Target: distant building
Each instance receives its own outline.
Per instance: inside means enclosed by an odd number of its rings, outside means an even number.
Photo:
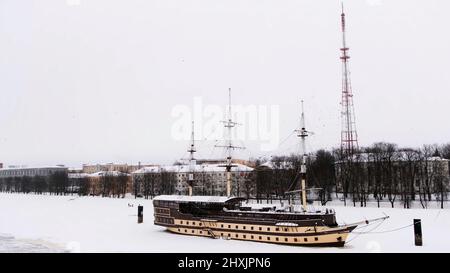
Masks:
[[[10,167],[0,169],[0,178],[18,177],[22,177],[26,176],[30,177],[39,176],[47,177],[50,176],[55,173],[61,172],[66,173],[68,172],[68,168],[63,166],[59,166],[37,167],[30,167],[12,166],[8,166]]]
[[[173,194],[184,195],[188,194],[188,176],[191,170],[189,165],[169,165],[163,166],[144,167],[132,173],[132,178],[135,194],[143,196],[148,195],[152,196],[162,194]],[[194,178],[193,195],[226,195],[226,172],[224,167],[220,164],[200,164],[194,166]],[[233,194],[242,196],[248,194],[253,196],[255,189],[249,185],[253,177],[253,168],[240,164],[234,164],[237,166],[232,169],[232,190]]]
[[[196,159],[197,164],[223,164],[224,160],[222,159]],[[232,159],[232,163],[235,164],[239,164],[247,166],[253,168],[257,167],[256,166],[255,162],[250,161],[242,159]]]
[[[133,165],[123,164],[108,163],[104,164],[83,164],[81,172],[90,174],[100,172],[102,171],[107,172],[116,171],[126,173],[131,173],[143,167],[154,166],[156,165],[151,164],[141,164]]]

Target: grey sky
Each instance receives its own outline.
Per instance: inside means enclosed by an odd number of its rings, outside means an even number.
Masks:
[[[37,165],[62,163],[71,166],[97,162],[170,162],[184,156],[188,142],[174,140],[171,135],[171,128],[175,120],[171,115],[173,107],[180,104],[192,106],[194,97],[201,97],[204,104],[226,104],[228,86],[234,90],[234,104],[279,105],[281,118],[279,134],[281,141],[297,126],[300,97],[306,101],[307,127],[316,133],[311,139],[310,149],[327,148],[339,145],[341,64],[339,58],[341,41],[340,30],[340,2],[328,0],[196,0],[124,0],[120,1],[102,0],[0,0],[0,159],[5,165],[20,164]],[[450,127],[447,120],[450,115],[450,38],[448,34],[450,2],[443,0],[345,0],[352,80],[358,133],[361,145],[368,145],[376,141],[391,141],[403,146],[418,146],[425,143],[444,143],[450,141]],[[214,142],[203,142],[199,148],[199,157],[221,157],[223,152],[213,148]],[[267,155],[272,153],[259,151],[258,141],[248,141],[246,150],[239,153],[239,157]],[[294,152],[296,140],[292,137],[273,153]]]

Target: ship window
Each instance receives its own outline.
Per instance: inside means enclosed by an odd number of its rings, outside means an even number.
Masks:
[[[196,232],[194,231],[196,230],[192,230],[192,233]]]
[[[192,225],[195,225],[195,222],[192,222]]]
[[[185,229],[186,234],[187,233],[187,229]]]
[[[254,237],[255,236],[251,235],[251,239],[254,239]]]
[[[224,235],[222,232],[221,234],[222,238]]]
[[[236,225],[236,229],[238,229],[238,225]]]
[[[246,226],[243,226],[243,229],[246,229]]]
[[[276,237],[276,241],[279,241],[279,239],[280,238]]]
[[[180,232],[180,229],[178,227],[178,232]]]
[[[251,226],[251,230],[254,230],[254,228],[255,227]]]
[[[238,238],[238,234],[236,234],[235,237]]]
[[[299,240],[296,238],[294,238],[294,241],[297,242]]]
[[[270,231],[270,228],[268,226],[267,231]]]
[[[231,234],[229,232],[228,237],[231,237]]]
[[[270,237],[266,237],[268,238],[266,239],[270,241]]]
[[[189,221],[187,221],[186,224],[189,225]]]
[[[279,228],[276,228],[276,231],[279,231]]]
[[[202,234],[202,231],[200,231],[200,234]]]
[[[183,221],[181,221],[180,224],[183,224]]]
[[[225,225],[221,224],[221,228],[225,227],[223,226]]]
[[[286,228],[283,230],[287,232],[288,230],[288,228]]]
[[[262,229],[262,227],[259,227],[260,232]]]
[[[288,238],[285,238],[285,242],[288,242]]]
[[[202,226],[202,223],[199,223],[199,226]]]
[[[259,239],[262,240],[262,236],[259,236]]]
[[[243,238],[246,239],[246,235],[243,235]]]
[[[231,225],[228,225],[228,228],[231,228]]]
[[[315,241],[318,241],[318,237],[315,237]]]
[[[306,238],[304,238],[304,242],[307,242],[309,240]]]

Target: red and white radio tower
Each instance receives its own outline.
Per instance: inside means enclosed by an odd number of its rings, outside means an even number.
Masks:
[[[342,60],[342,96],[341,105],[342,109],[341,116],[342,121],[341,142],[341,151],[345,154],[349,155],[354,153],[358,148],[358,140],[355,121],[355,116],[353,102],[353,97],[350,78],[350,73],[348,65],[349,59],[350,58],[348,54],[349,49],[346,45],[346,40],[345,17],[344,8],[342,3],[342,10],[341,19],[342,27],[343,47],[340,49],[343,55],[339,58]]]

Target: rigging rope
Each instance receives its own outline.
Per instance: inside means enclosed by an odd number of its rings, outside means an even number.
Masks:
[[[393,229],[389,230],[382,231],[376,232],[371,232],[375,229],[370,230],[372,231],[362,232],[354,232],[357,234],[365,234],[369,233],[374,234],[381,234],[386,233],[393,232],[407,228],[415,225],[416,224],[421,223],[421,221],[417,221],[419,222],[411,224],[408,225]]]
[[[371,230],[364,233],[365,232],[353,232],[356,234],[355,237],[347,241],[347,243],[348,243],[354,240],[360,236],[360,235],[368,233],[374,230],[380,226],[386,219],[384,219],[381,221],[373,228]],[[371,224],[367,224],[369,225],[366,225],[360,228],[366,228]]]
[[[420,221],[419,221],[416,223],[411,224],[397,228],[389,230],[381,231],[373,231],[376,229],[387,219],[384,219],[377,225],[375,227],[368,231],[356,232],[352,232],[356,234],[355,237],[347,241],[347,243],[352,241],[357,238],[361,235],[366,234],[380,234],[393,232],[401,230],[415,225],[415,224],[419,224],[422,222]],[[354,230],[361,228],[366,228],[372,224],[367,224],[367,225],[360,227],[359,227]]]

